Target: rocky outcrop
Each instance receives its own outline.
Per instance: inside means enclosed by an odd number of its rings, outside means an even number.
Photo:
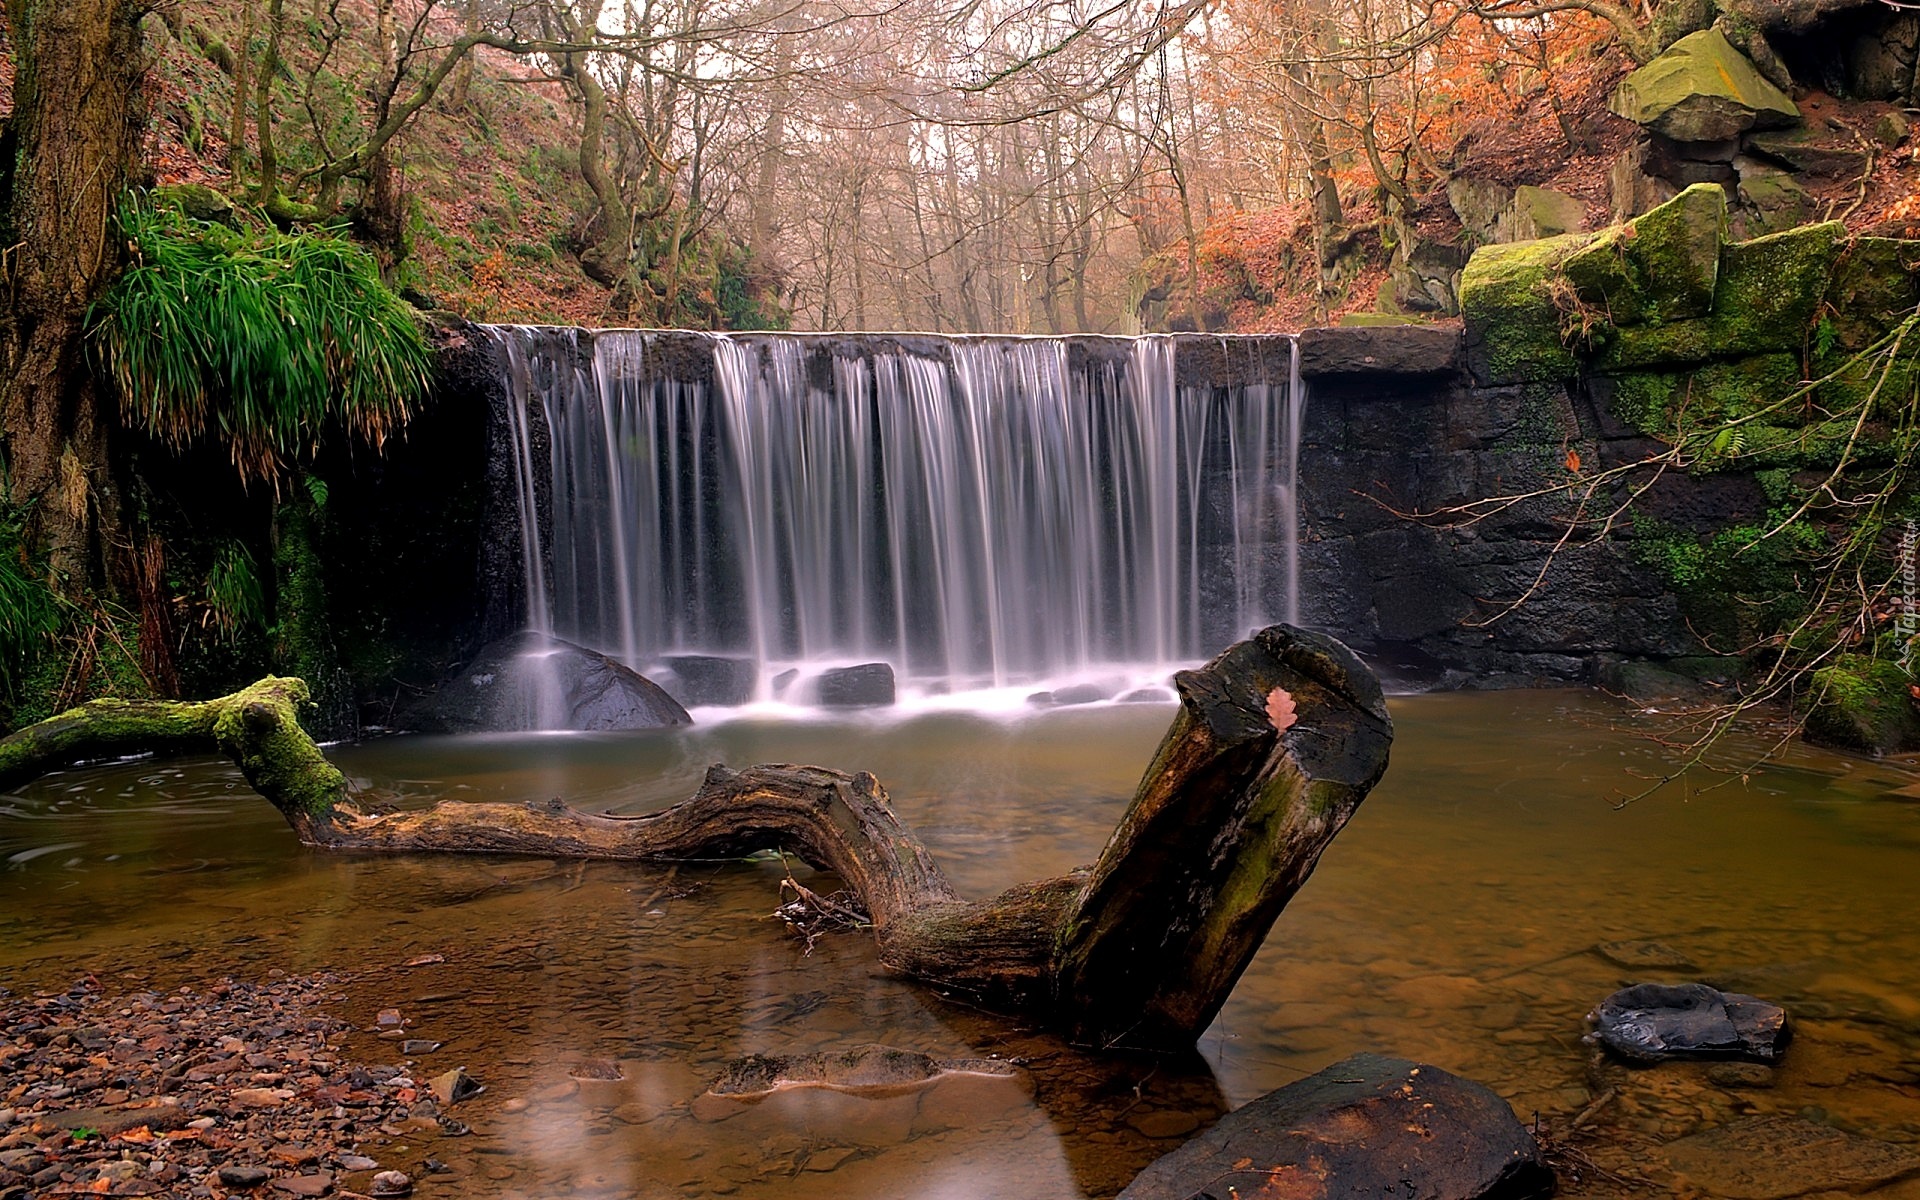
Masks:
[[[1647,1064],[1676,1059],[1728,1059],[1771,1064],[1782,1058],[1792,1035],[1784,1009],[1753,996],[1721,992],[1702,983],[1680,985],[1638,984],[1615,992],[1600,1003],[1587,1017],[1594,1028],[1588,1038],[1628,1062]]]
[[[1700,183],[1654,211],[1599,233],[1487,248],[1476,254],[1462,278],[1469,365],[1478,384],[1496,386],[1596,373],[1613,376],[1698,369],[1712,364],[1778,353],[1799,353],[1807,346],[1814,319],[1837,276],[1844,229],[1837,222],[1802,226],[1774,235],[1728,244],[1725,191],[1716,185]]]
[[[1255,1100],[1148,1167],[1121,1195],[1121,1200],[1183,1200],[1202,1195],[1333,1197],[1407,1195],[1429,1200],[1520,1200],[1551,1195],[1555,1181],[1535,1142],[1504,1100],[1480,1085],[1431,1066],[1362,1053]]]
[[[1579,232],[1587,228],[1585,205],[1574,197],[1560,191],[1523,184],[1516,189],[1500,230],[1504,240],[1528,240]]]
[[[1609,105],[1615,113],[1679,142],[1711,142],[1732,139],[1749,130],[1787,127],[1800,122],[1799,109],[1715,28],[1683,36],[1659,56],[1622,80]]]
[[[413,711],[407,724],[422,731],[460,733],[547,730],[598,731],[632,730],[691,724],[685,709],[655,683],[604,655],[545,634],[525,632],[488,644],[463,670]]]

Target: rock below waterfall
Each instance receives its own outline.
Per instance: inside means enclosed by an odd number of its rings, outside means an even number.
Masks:
[[[1432,1066],[1362,1053],[1253,1101],[1143,1171],[1121,1195],[1121,1200],[1181,1200],[1200,1195],[1279,1195],[1309,1197],[1415,1195],[1435,1200],[1514,1200],[1551,1194],[1554,1179],[1535,1142],[1504,1100],[1484,1087]]]
[[[753,660],[703,655],[682,655],[667,658],[665,662],[671,673],[671,679],[663,685],[681,703],[688,706],[741,706],[752,700],[758,677],[758,669]]]
[[[458,733],[540,730],[608,731],[641,729],[690,724],[692,720],[682,706],[652,681],[602,654],[547,635],[528,632],[490,643],[451,681],[414,710],[409,723],[421,730]]]
[[[889,663],[877,662],[825,671],[818,679],[817,692],[819,703],[829,707],[870,707],[892,705],[896,698],[895,674]]]
[[[1752,996],[1721,992],[1704,984],[1679,985],[1639,984],[1612,993],[1588,1016],[1594,1027],[1590,1038],[1629,1062],[1650,1063],[1679,1058],[1739,1059],[1772,1064],[1785,1053],[1791,1031],[1783,1008]]]

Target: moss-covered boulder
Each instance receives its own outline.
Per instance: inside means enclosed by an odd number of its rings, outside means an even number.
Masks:
[[[1625,78],[1610,99],[1611,111],[1679,142],[1724,141],[1752,129],[1784,128],[1800,123],[1800,114],[1790,98],[1770,82],[1715,28],[1684,36],[1656,58]]]
[[[1920,750],[1920,714],[1914,706],[1912,677],[1899,665],[1858,655],[1845,655],[1813,674],[1813,689],[1805,715],[1805,737],[1816,744],[1876,755]]]
[[[1461,297],[1469,369],[1478,384],[1489,386],[1570,378],[1576,373],[1578,362],[1562,341],[1562,310],[1552,293],[1563,261],[1590,241],[1591,235],[1569,235],[1539,240],[1487,246],[1475,252],[1462,272]]]
[[[1528,240],[1581,232],[1587,229],[1585,204],[1575,197],[1552,189],[1523,185],[1516,189],[1502,223],[1507,240]]]
[[[1469,236],[1480,245],[1502,240],[1499,233],[1499,223],[1511,206],[1515,190],[1501,183],[1464,176],[1454,176],[1447,181],[1446,189],[1449,203]]]
[[[1713,314],[1722,357],[1799,349],[1809,333],[1846,234],[1844,225],[1836,221],[1804,226],[1728,245],[1723,252],[1720,276],[1713,303]]]
[[[1791,229],[1807,221],[1814,211],[1813,197],[1786,172],[1742,171],[1737,194],[1742,204],[1742,229],[1748,236],[1763,236]]]
[[[1716,184],[1697,184],[1639,217],[1605,231],[1565,260],[1564,271],[1581,302],[1602,311],[1613,326],[1659,324],[1705,316],[1711,311],[1718,283],[1721,249],[1726,236],[1727,208],[1725,191]]]

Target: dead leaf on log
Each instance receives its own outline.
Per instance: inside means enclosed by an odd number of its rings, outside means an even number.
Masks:
[[[1297,722],[1297,705],[1291,694],[1282,688],[1275,688],[1268,695],[1266,709],[1270,720],[1277,731],[1284,732]]]

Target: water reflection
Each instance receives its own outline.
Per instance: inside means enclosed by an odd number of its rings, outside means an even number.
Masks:
[[[1742,1113],[1818,1111],[1859,1131],[1903,1141],[1920,1137],[1920,945],[1911,917],[1920,817],[1910,770],[1799,751],[1784,766],[1704,795],[1664,794],[1616,812],[1606,799],[1658,765],[1627,714],[1601,697],[1571,692],[1397,697],[1398,739],[1388,777],[1341,834],[1190,1061],[1092,1060],[1030,1029],[883,975],[865,938],[828,937],[809,955],[769,917],[783,867],[771,862],[660,868],[511,859],[388,858],[307,853],[225,764],[141,762],[60,774],[0,799],[0,984],[62,984],[84,969],[112,985],[333,967],[361,973],[344,1009],[364,1029],[380,1007],[401,1007],[414,1035],[446,1042],[420,1069],[466,1064],[490,1089],[459,1109],[476,1134],[389,1152],[407,1170],[431,1152],[455,1169],[422,1184],[445,1195],[1109,1196],[1146,1162],[1218,1112],[1363,1048],[1422,1058],[1488,1083],[1528,1115],[1563,1126],[1609,1088],[1617,1095],[1584,1130],[1591,1157],[1630,1173],[1655,1144]],[[1092,860],[1113,825],[1171,712],[1163,706],[1121,706],[1004,722],[947,713],[907,722],[754,723],[624,736],[396,739],[336,751],[349,774],[402,805],[446,795],[517,801],[561,795],[592,809],[643,812],[691,794],[708,762],[800,761],[875,771],[964,892],[982,894]],[[1638,978],[1707,979],[1787,1003],[1801,1034],[1771,1090],[1729,1093],[1691,1066],[1620,1076],[1589,1063],[1580,1017],[1606,991]],[[946,1057],[998,1055],[1027,1063],[1031,1089],[932,1089],[879,1103],[812,1092],[721,1121],[699,1120],[687,1104],[737,1055],[842,1049],[872,1040]],[[1652,942],[1692,969],[1626,967],[1593,947]],[[397,1047],[363,1034],[349,1048],[366,1061],[395,1061]],[[621,1080],[575,1079],[589,1059],[615,1063]]]

